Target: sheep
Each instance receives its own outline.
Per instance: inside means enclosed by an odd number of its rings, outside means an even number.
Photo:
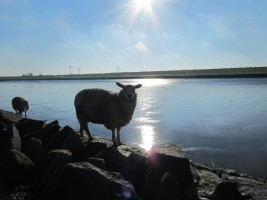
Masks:
[[[113,93],[106,90],[100,89],[85,89],[77,93],[75,97],[74,103],[76,112],[76,115],[80,125],[80,133],[83,137],[83,129],[87,134],[90,140],[94,140],[90,132],[88,127],[88,123],[90,122],[98,124],[102,124],[108,129],[112,131],[112,141],[114,146],[122,145],[120,138],[120,129],[129,123],[132,118],[136,106],[137,96],[134,90],[143,86],[141,84],[133,85],[124,85],[116,81],[117,86],[122,88],[119,93]],[[115,128],[117,130],[117,134],[115,137]]]
[[[13,109],[17,112],[15,113],[22,115],[22,112],[25,112],[25,117],[27,118],[27,114],[26,113],[29,109],[29,106],[28,101],[21,97],[14,97],[11,102],[12,104]]]

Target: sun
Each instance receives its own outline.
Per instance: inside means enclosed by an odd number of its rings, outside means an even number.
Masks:
[[[127,3],[124,4],[119,8],[123,10],[122,15],[123,19],[128,19],[126,24],[128,29],[130,29],[133,25],[134,23],[138,23],[144,25],[146,22],[146,24],[150,24],[154,26],[158,26],[159,24],[159,22],[153,7],[156,6],[156,0],[127,0]]]
[[[137,10],[139,11],[141,10],[151,12],[152,6],[154,0],[134,0],[133,2]]]

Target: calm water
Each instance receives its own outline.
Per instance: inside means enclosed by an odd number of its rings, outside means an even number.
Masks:
[[[137,90],[138,96],[137,106],[132,122],[121,130],[122,142],[135,145],[148,149],[155,143],[174,143],[182,147],[193,161],[222,167],[233,168],[248,174],[267,177],[267,79],[166,79],[124,80],[119,80],[124,84],[133,84],[142,83],[143,87]],[[73,103],[75,94],[85,88],[102,88],[116,92],[120,90],[114,80],[96,81],[76,80],[78,81],[33,81],[11,82],[0,82],[0,109],[13,111],[10,101],[15,96],[23,96],[30,102],[30,109],[27,114],[29,118],[51,121],[58,120],[61,126],[69,125],[76,130],[80,129],[76,117]],[[111,133],[100,125],[90,125],[93,134],[111,138]]]

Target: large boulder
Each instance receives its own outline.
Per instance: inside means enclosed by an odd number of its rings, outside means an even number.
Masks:
[[[120,167],[120,172],[124,179],[130,181],[134,186],[138,194],[142,194],[141,193],[144,187],[145,182],[147,175],[149,172],[149,167],[147,163],[147,159],[145,155],[139,152],[134,152],[134,151],[130,153],[124,165]]]
[[[93,157],[97,155],[100,152],[106,149],[107,149],[107,144],[96,141],[86,141],[84,144],[84,148],[83,152],[79,158],[81,159],[85,159],[89,157]]]
[[[193,176],[191,172],[190,163],[188,159],[189,158],[186,158],[184,153],[178,153],[182,150],[177,151],[179,152],[173,151],[168,151],[164,148],[165,153],[159,148],[155,148],[150,151],[148,156],[148,160],[150,165],[153,170],[164,172],[162,173],[168,172],[174,176],[178,182],[186,200],[199,200],[197,187],[195,185]],[[173,148],[173,146],[170,147]]]
[[[84,152],[84,145],[80,137],[77,133],[77,132],[72,129],[71,127],[67,126],[64,127],[64,128],[60,130],[58,134],[57,134],[53,143],[54,146],[52,147],[55,149],[67,149],[72,152],[73,160],[78,160]]]
[[[131,183],[127,181],[123,180],[120,174],[115,172],[109,172],[101,169],[87,162],[80,163],[73,163],[66,165],[63,172],[63,176],[64,190],[62,193],[62,199],[67,200],[77,200],[75,199],[84,200],[88,199],[95,200],[108,200],[139,199]]]
[[[27,143],[25,149],[24,153],[34,162],[37,163],[37,162],[39,158],[39,156],[41,152],[43,145],[41,140],[37,138],[30,138]]]
[[[21,137],[25,136],[26,135],[31,133],[40,131],[44,126],[45,125],[45,121],[39,120],[30,119],[26,118],[24,118],[22,119],[16,123],[16,126],[18,130]]]
[[[109,168],[113,169],[113,171],[120,171],[126,163],[127,161],[127,156],[120,151],[120,149],[113,146],[112,146],[103,150],[96,155],[99,159],[100,158],[104,159],[106,163]]]
[[[24,184],[28,182],[32,177],[34,173],[35,164],[24,154],[20,152],[13,149],[10,150],[8,150],[0,156],[0,174],[2,178],[6,181],[11,184],[17,185],[18,184]]]
[[[45,125],[43,129],[41,129],[38,135],[38,137],[42,142],[45,147],[46,147],[47,151],[50,151],[52,147],[50,147],[54,140],[60,129],[60,127],[58,123],[58,121],[54,121],[50,123]]]
[[[7,150],[14,149],[18,151],[21,151],[21,140],[17,129],[13,124],[2,130],[0,130],[0,155]]]
[[[11,125],[16,124],[20,119],[21,121],[22,116],[15,113],[3,110],[0,110],[0,121],[1,121],[3,125]]]
[[[146,178],[149,171],[149,167],[147,164],[147,160],[145,152],[137,148],[125,145],[122,145],[118,147],[111,146],[105,149],[97,155],[99,157],[105,160],[106,165],[111,169],[114,171],[120,172],[120,173],[124,179],[131,182],[134,186],[137,192],[142,199],[141,192],[143,189]]]
[[[216,200],[245,200],[245,199],[239,191],[237,187],[237,184],[232,182],[221,182],[216,188],[213,194],[213,199]]]
[[[225,174],[223,170],[223,172],[221,176],[226,182],[234,182],[236,187],[236,185],[238,185],[238,189],[243,196],[244,197],[247,199],[253,199],[262,200],[266,200],[267,194],[267,178],[250,177],[250,176],[244,174],[240,174],[234,175],[228,173],[229,169],[228,171],[227,169]]]
[[[176,179],[173,175],[167,172],[166,172],[162,178],[157,190],[155,197],[155,200],[167,200],[165,199],[172,200],[185,200],[179,184]]]
[[[67,164],[71,162],[72,158],[72,154],[69,150],[61,149],[56,149],[47,153],[43,159],[41,163],[41,166],[38,166],[38,174],[37,177],[36,176],[32,190],[32,192],[27,196],[33,199],[43,200],[47,200],[51,198],[51,196],[53,196],[57,195],[55,191],[58,185],[58,182],[62,174],[63,169]]]
[[[40,130],[44,127],[45,123],[45,121],[29,119],[25,118],[23,118],[15,124],[15,125],[19,132],[21,139],[22,146],[22,150],[24,151],[28,142],[29,139],[33,137],[37,137]]]

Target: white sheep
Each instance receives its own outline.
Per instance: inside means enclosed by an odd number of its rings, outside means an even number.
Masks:
[[[21,97],[14,97],[11,102],[13,109],[17,112],[15,113],[19,113],[21,116],[23,111],[24,112],[25,112],[25,116],[27,119],[27,115],[26,113],[29,109],[29,106],[28,101]]]
[[[100,124],[102,124],[108,129],[112,131],[112,141],[114,146],[121,145],[120,136],[120,129],[129,123],[132,118],[134,111],[136,106],[137,96],[135,89],[139,88],[143,85],[139,84],[135,85],[124,85],[116,81],[116,84],[123,89],[118,93],[114,93],[101,89],[85,89],[79,92],[75,97],[74,103],[76,111],[76,115],[78,120],[80,124],[80,133],[83,137],[83,129],[86,132],[90,140],[94,140],[89,130],[88,125],[89,122]],[[115,137],[115,128],[117,130],[117,134]]]

